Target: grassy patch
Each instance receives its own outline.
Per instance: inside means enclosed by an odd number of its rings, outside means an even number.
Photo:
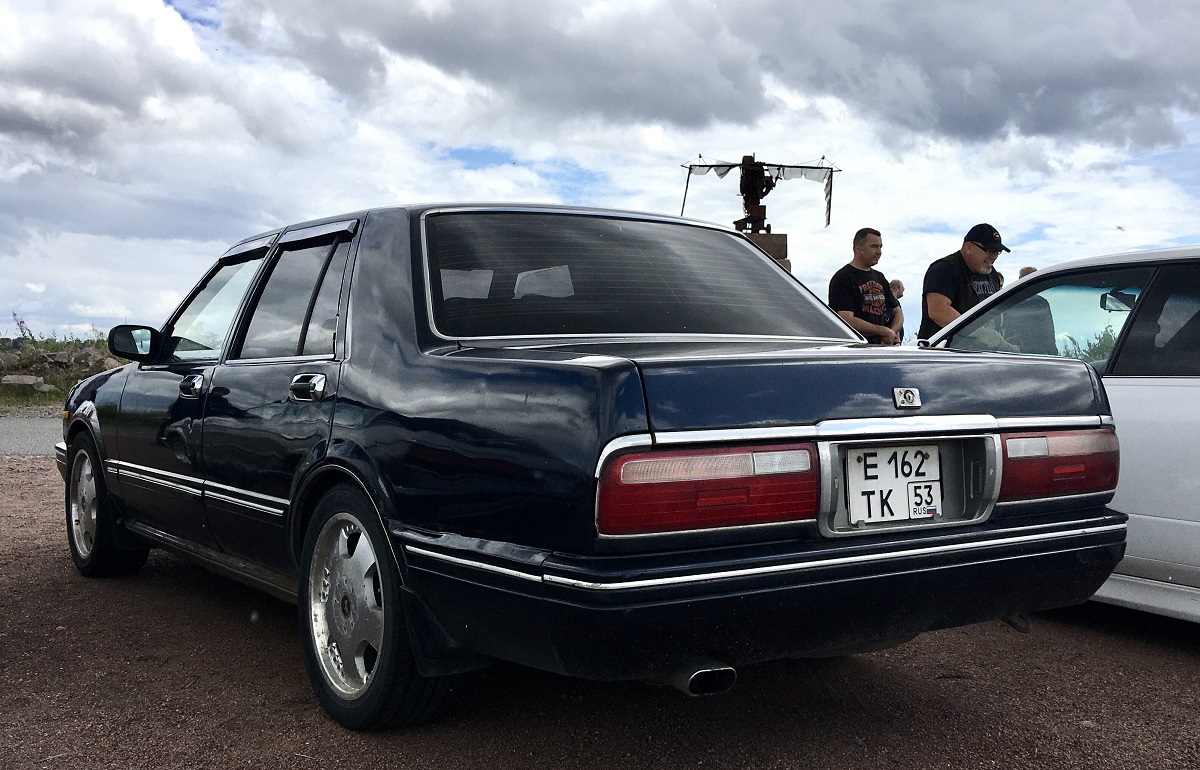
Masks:
[[[117,365],[117,361],[111,357],[105,342],[98,333],[92,339],[60,338],[53,336],[34,336],[23,323],[18,323],[21,336],[14,339],[0,338],[0,382],[7,375],[21,375],[40,379],[42,388],[16,385],[0,385],[0,410],[7,410],[17,406],[61,405],[70,387],[79,380]]]

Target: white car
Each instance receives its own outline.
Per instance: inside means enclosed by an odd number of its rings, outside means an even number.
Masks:
[[[1095,600],[1200,622],[1200,423],[1200,246],[1127,253],[1072,261],[1041,270],[1009,285],[947,326],[929,340],[932,346],[1080,358],[1092,364],[1103,377],[1121,444],[1120,479],[1111,507],[1129,516],[1126,556],[1095,596]]]

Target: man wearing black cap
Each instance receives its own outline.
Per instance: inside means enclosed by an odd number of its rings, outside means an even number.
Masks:
[[[992,267],[1000,253],[1011,251],[1002,242],[999,232],[989,224],[981,223],[971,228],[965,237],[961,249],[935,262],[928,268],[924,279],[922,302],[922,319],[918,334],[919,339],[927,339],[965,311],[1000,289],[1003,284],[1003,276]]]

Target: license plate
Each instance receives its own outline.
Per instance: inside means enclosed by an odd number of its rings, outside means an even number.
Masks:
[[[855,448],[846,451],[846,474],[850,524],[878,524],[908,520],[925,520],[934,518],[941,508],[940,459],[937,445],[904,445],[898,446]]]

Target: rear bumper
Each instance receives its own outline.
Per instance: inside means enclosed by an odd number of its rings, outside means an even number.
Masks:
[[[929,536],[844,541],[813,540],[645,557],[572,557],[457,536],[420,534],[394,524],[391,531],[406,563],[406,583],[449,646],[568,675],[609,681],[663,676],[689,657],[710,656],[733,666],[791,656],[832,654],[851,646],[1084,602],[1100,587],[1124,553],[1125,516],[1100,507],[1071,522],[1028,521],[1021,526],[988,525]]]

